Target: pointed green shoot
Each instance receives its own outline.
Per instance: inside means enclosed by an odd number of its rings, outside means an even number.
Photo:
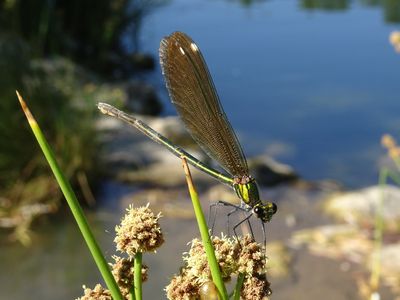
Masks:
[[[117,284],[99,247],[90,228],[83,211],[74,193],[70,184],[59,167],[54,154],[46,140],[38,124],[18,91],[16,92],[22,108],[26,116],[30,126],[45,156],[48,163],[52,170],[70,208],[72,213],[83,236],[99,270],[114,300],[123,300],[122,296]]]

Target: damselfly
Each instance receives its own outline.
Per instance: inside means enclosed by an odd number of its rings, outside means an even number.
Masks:
[[[123,112],[108,104],[99,103],[98,107],[102,113],[118,118],[130,124],[155,141],[163,145],[175,155],[179,157],[185,157],[190,164],[220,181],[233,187],[237,195],[241,200],[241,205],[234,205],[223,201],[219,201],[213,205],[225,205],[232,206],[237,210],[245,211],[248,215],[233,228],[234,232],[239,225],[248,220],[254,213],[261,221],[265,241],[265,223],[270,221],[277,210],[276,204],[269,202],[264,202],[260,200],[258,188],[255,179],[250,175],[247,163],[241,147],[221,105],[213,82],[203,57],[197,45],[185,34],[181,32],[175,32],[161,41],[159,52],[162,71],[165,78],[166,84],[170,97],[187,129],[197,143],[211,158],[215,159],[228,174],[224,174],[206,165],[139,120]]]

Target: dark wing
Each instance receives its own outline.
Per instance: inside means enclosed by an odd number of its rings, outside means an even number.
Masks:
[[[242,150],[237,138],[225,114],[221,105],[213,82],[208,70],[207,66],[199,49],[193,41],[185,34],[181,32],[175,32],[161,41],[159,52],[161,66],[166,83],[171,99],[175,106],[186,127],[194,139],[209,156],[214,159],[227,171],[232,175],[242,176],[243,175],[248,175],[248,166]]]

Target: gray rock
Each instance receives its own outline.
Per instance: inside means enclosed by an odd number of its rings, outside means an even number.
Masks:
[[[400,188],[391,185],[387,185],[383,187],[377,186],[373,186],[354,191],[334,195],[327,202],[325,206],[326,211],[340,219],[349,223],[368,224],[372,225],[374,221],[376,211],[382,200],[383,202],[383,215],[386,225],[395,224],[400,221]]]
[[[249,160],[249,165],[251,172],[256,179],[260,185],[270,186],[274,186],[283,183],[291,182],[297,180],[298,176],[293,169],[293,168],[285,164],[278,162],[272,158],[266,155],[263,155]]]
[[[383,246],[381,250],[381,262],[383,267],[387,273],[392,274],[397,274],[399,281],[400,279],[400,242],[397,243]]]
[[[398,295],[400,295],[400,242],[395,243],[397,244],[384,245],[381,250],[381,269],[383,280],[387,285],[391,287],[394,292]]]

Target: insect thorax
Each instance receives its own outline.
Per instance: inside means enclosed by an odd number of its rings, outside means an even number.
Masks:
[[[254,178],[248,176],[245,178],[235,178],[234,182],[233,187],[238,197],[246,204],[252,207],[261,202],[260,201],[259,194],[257,185]]]

